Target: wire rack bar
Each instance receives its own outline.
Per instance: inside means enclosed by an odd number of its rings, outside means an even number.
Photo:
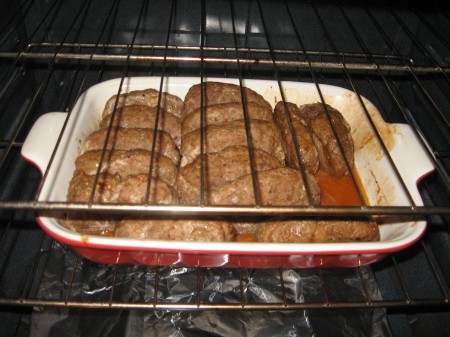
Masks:
[[[378,308],[427,308],[432,307],[437,308],[448,309],[449,305],[448,300],[444,299],[393,300],[347,302],[349,301],[336,302],[310,303],[266,303],[262,304],[248,303],[235,303],[229,304],[225,303],[213,304],[196,303],[192,304],[151,303],[133,302],[101,301],[92,302],[88,301],[45,300],[35,299],[0,298],[0,306],[49,307],[47,306],[56,307],[83,308],[90,309],[136,309],[183,310],[215,310],[219,309],[224,310],[297,310],[320,309],[354,309],[363,308],[367,309]]]
[[[449,215],[450,211],[449,207],[426,206],[367,206],[363,207],[345,206],[325,206],[321,207],[301,206],[292,207],[272,206],[263,206],[257,207],[247,206],[208,206],[154,205],[112,204],[83,204],[63,202],[25,202],[8,201],[4,202],[0,202],[0,209],[21,210],[32,210],[40,212],[42,217],[47,212],[65,211],[70,212],[76,211],[88,214],[103,213],[107,212],[117,214],[125,214],[136,213],[161,215],[165,214],[170,215],[175,212],[177,215],[208,214],[212,215],[221,213],[225,215],[273,215],[284,214],[288,216],[296,216],[305,215],[322,216],[326,215],[333,216],[339,216],[394,215],[412,217],[437,214],[444,215]]]
[[[204,57],[204,58],[184,56],[179,56],[137,55],[130,55],[129,57],[125,55],[105,54],[77,53],[60,52],[56,54],[52,53],[38,52],[34,53],[26,52],[21,52],[20,57],[21,61],[36,60],[46,60],[55,58],[58,60],[91,60],[97,62],[103,62],[105,61],[118,63],[129,62],[138,64],[142,63],[144,67],[148,67],[148,62],[159,62],[194,63],[221,64],[237,64],[238,60],[242,65],[273,65],[272,59],[256,58],[241,58],[237,59],[232,57]],[[407,72],[411,70],[418,74],[439,73],[450,73],[450,68],[446,67],[436,67],[416,66],[352,63],[345,63],[346,68],[350,70],[360,70],[375,71],[379,69],[386,72]],[[313,61],[309,62],[296,60],[275,60],[276,66],[295,68],[334,69],[343,69],[343,64],[338,62],[323,62]],[[0,58],[11,59],[17,58],[18,54],[14,52],[0,52]]]

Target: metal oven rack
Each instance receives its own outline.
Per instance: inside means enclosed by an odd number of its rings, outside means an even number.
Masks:
[[[2,323],[11,335],[25,335],[27,319],[33,308],[43,308],[191,310],[256,310],[307,311],[325,314],[331,310],[385,310],[393,333],[420,331],[448,334],[449,306],[449,190],[449,90],[450,12],[431,3],[422,8],[383,7],[380,3],[367,3],[363,6],[346,3],[271,1],[111,1],[89,0],[77,2],[25,0],[3,2],[0,6],[0,158],[0,299]],[[429,226],[426,236],[416,245],[371,266],[340,270],[331,269],[295,270],[301,277],[316,276],[318,295],[298,301],[291,301],[289,279],[283,268],[275,270],[232,270],[228,278],[237,282],[235,302],[204,302],[204,282],[206,275],[223,273],[222,269],[195,268],[189,271],[192,297],[187,301],[171,302],[156,295],[166,282],[170,268],[141,266],[145,275],[150,275],[154,294],[124,299],[120,295],[123,276],[130,272],[127,266],[94,266],[66,250],[40,230],[34,220],[34,212],[54,209],[55,205],[35,202],[34,197],[41,183],[40,173],[20,157],[20,149],[30,128],[39,116],[50,111],[70,111],[78,96],[91,85],[112,78],[143,75],[162,76],[210,76],[303,81],[339,85],[360,93],[375,103],[387,121],[409,123],[425,141],[436,166],[436,172],[422,181],[419,188],[426,206],[406,209],[382,209],[378,212],[427,218]],[[356,298],[335,298],[328,279],[339,273],[356,279],[362,295]],[[80,296],[83,277],[100,269],[106,274],[105,293],[94,301]],[[249,299],[248,290],[253,281],[259,278],[273,280],[279,293],[276,300],[262,303]],[[42,297],[42,281],[55,265],[61,267],[58,292]],[[374,281],[382,296],[375,296],[371,289]],[[63,208],[77,208],[67,203]]]

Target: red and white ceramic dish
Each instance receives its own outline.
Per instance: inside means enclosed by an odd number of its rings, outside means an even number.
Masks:
[[[182,265],[212,267],[220,266],[261,268],[266,267],[309,267],[328,266],[349,267],[368,264],[379,260],[387,254],[406,248],[418,240],[426,229],[425,221],[405,221],[380,225],[381,240],[376,242],[305,244],[284,244],[229,242],[216,242],[212,243],[146,240],[81,235],[62,226],[56,218],[38,216],[37,221],[46,232],[84,257],[99,263],[116,263],[158,265]],[[326,103],[341,111],[351,126],[355,149],[355,165],[371,205],[410,206],[409,200],[391,164],[379,143],[371,124],[375,125],[415,204],[421,206],[422,202],[417,187],[418,181],[434,169],[427,153],[408,125],[385,123],[375,106],[365,98],[361,98],[364,105],[356,94],[340,87],[320,85],[320,90]],[[70,115],[58,112],[45,114],[35,123],[22,148],[22,156],[36,165],[44,173],[55,150],[54,156],[38,199],[40,201],[65,202],[69,182],[73,174],[75,159],[86,136],[96,128],[106,101],[118,92],[120,79],[103,82],[90,88],[79,98]],[[200,78],[172,77],[136,77],[124,79],[121,92],[150,88],[159,89],[163,80],[163,90],[176,95],[183,99],[190,86],[200,82]],[[321,101],[317,88],[313,83],[281,82],[284,98],[299,105]],[[243,85],[260,93],[273,105],[282,98],[278,81],[243,80]],[[205,78],[204,81],[212,80],[240,84],[236,79]],[[56,150],[56,143],[67,117],[67,123]],[[370,122],[366,112],[370,115]]]

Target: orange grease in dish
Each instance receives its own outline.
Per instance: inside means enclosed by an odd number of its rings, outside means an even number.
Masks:
[[[246,233],[244,234],[238,234],[235,239],[236,242],[257,242],[255,234],[251,233]]]
[[[320,205],[325,206],[360,206],[363,204],[358,194],[358,191],[350,175],[346,175],[341,177],[333,177],[324,171],[320,170],[315,174],[320,188],[321,201]],[[364,200],[362,201],[366,202],[366,199],[359,176],[354,169],[353,173],[358,186]]]

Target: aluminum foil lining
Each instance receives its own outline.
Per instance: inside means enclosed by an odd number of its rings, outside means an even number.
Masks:
[[[298,310],[247,310],[244,305],[253,304],[294,303],[359,302],[369,298],[373,301],[381,300],[381,294],[370,267],[338,269],[253,269],[197,268],[180,266],[161,267],[138,265],[100,265],[81,258],[55,241],[48,253],[42,277],[37,287],[37,298],[42,299],[86,303],[105,302],[124,303],[129,302],[150,304],[143,309],[107,309],[68,307],[35,307],[32,316],[30,336],[81,336],[85,337],[122,336],[132,337],[145,336],[172,336],[176,337],[205,336],[353,336],[391,336],[385,310],[381,308]],[[151,308],[155,302],[161,304],[195,305],[199,304],[239,304],[245,307],[241,310],[220,309],[166,310]]]

